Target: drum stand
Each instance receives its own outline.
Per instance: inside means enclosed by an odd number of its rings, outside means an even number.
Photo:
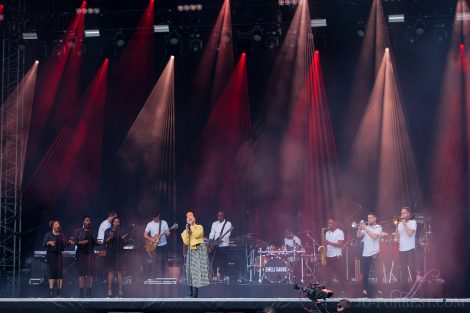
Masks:
[[[262,249],[260,247],[258,253],[260,255],[259,262],[259,281],[257,281],[261,284],[263,279],[262,272],[262,252],[261,254]]]
[[[247,265],[249,272],[249,282],[253,282],[254,277],[255,259],[255,249],[251,248],[249,254],[248,251],[246,253]],[[248,248],[245,249],[248,250]]]
[[[395,264],[394,265],[395,259],[393,259],[392,262],[390,270],[389,275],[388,283],[390,284],[392,280],[392,276],[395,283],[396,282],[398,281],[396,276],[395,276],[393,272],[394,272]]]
[[[307,265],[307,269],[313,277],[315,282],[318,268],[317,255],[317,249],[320,245],[318,242],[307,233],[307,237],[312,240],[313,252],[312,256],[313,258],[313,270],[312,267],[309,265],[311,264]],[[308,276],[304,274],[304,270],[303,259],[302,257],[302,283],[304,280],[304,276]]]

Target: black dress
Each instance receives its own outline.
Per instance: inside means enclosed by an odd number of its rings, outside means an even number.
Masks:
[[[94,252],[96,244],[96,239],[91,229],[90,230],[86,230],[82,227],[75,230],[74,235],[74,242],[77,247],[76,252],[77,271],[79,276],[94,276],[96,265],[96,257]],[[89,241],[85,244],[79,244],[79,242],[85,240]]]
[[[114,231],[110,228],[105,231],[104,238],[105,242],[112,232],[113,234],[113,239],[106,243],[106,262],[108,271],[122,271],[124,266],[124,261],[123,254],[125,242],[122,238],[123,234],[120,230]]]
[[[46,249],[46,258],[48,266],[49,274],[49,279],[62,279],[63,275],[63,263],[62,252],[67,242],[61,233],[58,235],[54,235],[51,231],[46,234],[43,241],[43,245]],[[47,244],[48,241],[54,241],[55,245],[52,246]]]

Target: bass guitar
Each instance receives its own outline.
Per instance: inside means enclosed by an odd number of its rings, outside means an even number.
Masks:
[[[233,225],[231,228],[227,230],[224,234],[217,239],[215,240],[209,240],[207,244],[207,249],[208,253],[212,253],[215,249],[217,247],[221,244],[224,237],[234,229]]]

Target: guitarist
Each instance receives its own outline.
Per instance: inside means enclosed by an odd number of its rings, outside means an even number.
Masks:
[[[229,242],[232,226],[231,222],[226,220],[224,212],[220,209],[217,213],[217,219],[212,225],[210,234],[208,239],[215,243],[211,258],[212,258],[212,267],[213,271],[216,275],[215,279],[218,280],[226,276],[228,271],[226,270],[227,264],[227,257]]]
[[[168,245],[167,238],[170,234],[170,230],[166,221],[160,219],[160,213],[156,213],[154,219],[147,224],[145,229],[144,236],[145,240],[149,241],[153,243],[158,243],[154,254],[151,255],[154,260],[154,268],[153,270],[154,278],[157,278],[159,274],[161,278],[162,277],[167,277],[168,261],[169,249]]]

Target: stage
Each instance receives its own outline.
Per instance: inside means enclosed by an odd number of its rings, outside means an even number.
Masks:
[[[90,299],[68,298],[2,298],[0,302],[0,312],[21,312],[25,313],[34,312],[126,312],[261,312],[264,308],[271,306],[279,312],[305,312],[305,308],[309,309],[313,308],[313,303],[309,299],[303,298],[194,298],[96,298]],[[353,306],[351,312],[444,312],[467,312],[470,308],[470,299],[418,299],[380,299],[356,298],[350,300]],[[339,298],[331,298],[326,301],[326,307],[330,312],[334,312]],[[324,306],[321,312],[325,312]]]

